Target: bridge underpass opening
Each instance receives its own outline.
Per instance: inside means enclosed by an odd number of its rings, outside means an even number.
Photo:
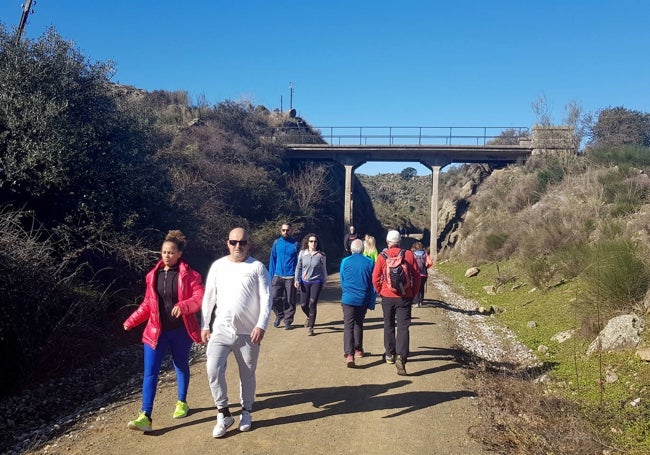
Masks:
[[[416,176],[425,176],[431,174],[431,169],[417,162],[376,162],[367,162],[355,169],[355,174],[360,174],[372,176],[380,174],[400,174],[405,169],[410,167],[415,169],[417,173]]]
[[[403,170],[409,168],[415,169],[416,172],[415,177],[426,177],[430,178],[431,191],[429,211],[429,240],[428,245],[432,259],[437,260],[438,233],[439,187],[440,173],[443,166],[426,166],[418,162],[385,162],[369,161],[356,168],[350,165],[345,165],[346,175],[346,232],[349,225],[354,225],[353,210],[354,198],[352,180],[352,174],[360,175],[376,176],[380,174],[395,174],[400,175]],[[386,226],[387,229],[395,229],[400,230],[403,226]],[[455,163],[443,167],[446,168],[462,165]],[[427,227],[419,226],[424,236]],[[370,169],[371,172],[364,172],[364,169]],[[423,212],[428,209],[422,207]],[[408,200],[403,203],[408,204]]]

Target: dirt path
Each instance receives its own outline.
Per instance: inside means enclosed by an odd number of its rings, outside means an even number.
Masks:
[[[453,343],[449,322],[441,308],[433,305],[414,309],[411,331],[411,349],[413,353],[407,364],[408,376],[397,376],[395,367],[383,362],[382,314],[380,306],[367,314],[364,347],[372,354],[359,360],[356,369],[346,369],[342,353],[342,317],[338,276],[332,276],[321,298],[314,336],[308,337],[302,325],[304,318],[300,310],[293,331],[270,327],[263,342],[258,371],[257,399],[253,414],[253,430],[241,434],[234,425],[223,439],[214,439],[211,435],[216,413],[208,387],[204,359],[194,364],[188,399],[191,411],[187,418],[175,421],[171,416],[175,400],[175,383],[168,381],[159,388],[154,411],[153,432],[144,434],[126,429],[126,422],[139,412],[140,396],[112,405],[88,418],[81,427],[52,442],[37,453],[60,454],[126,454],[130,453],[173,454],[206,453],[255,454],[444,454],[483,454],[480,445],[469,437],[468,429],[478,423],[478,415],[471,388],[454,358]],[[239,414],[239,395],[235,360],[230,357],[228,378],[229,392],[232,413]]]

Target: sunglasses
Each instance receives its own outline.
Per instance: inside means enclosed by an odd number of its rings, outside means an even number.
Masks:
[[[234,246],[235,246],[238,244],[242,246],[246,246],[248,245],[248,241],[246,240],[228,240],[229,245]]]

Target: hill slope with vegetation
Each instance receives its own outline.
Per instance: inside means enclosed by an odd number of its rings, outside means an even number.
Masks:
[[[299,238],[316,229],[332,256],[331,267],[342,250],[343,170],[331,165],[286,161],[277,127],[296,126],[308,135],[311,129],[301,118],[249,104],[226,101],[210,106],[203,102],[192,104],[186,92],[144,91],[111,83],[112,66],[104,63],[90,63],[75,47],[51,30],[37,40],[17,40],[0,26],[0,225],[3,229],[0,269],[5,278],[0,285],[4,317],[0,323],[0,353],[6,362],[16,367],[0,370],[1,395],[98,360],[125,341],[120,324],[141,298],[144,274],[156,260],[163,236],[170,229],[182,229],[189,241],[185,255],[204,276],[212,260],[228,252],[224,244],[230,229],[238,225],[250,229],[253,241],[251,254],[266,262],[272,240],[278,236],[281,222],[291,221]],[[135,334],[126,340],[138,341]]]

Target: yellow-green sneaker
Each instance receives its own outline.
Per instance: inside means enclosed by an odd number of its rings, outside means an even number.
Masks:
[[[182,418],[187,416],[189,409],[189,407],[187,403],[179,400],[180,401],[177,401],[175,409],[173,414],[173,418]]]
[[[137,419],[128,422],[127,426],[129,429],[142,431],[143,432],[147,432],[152,431],[152,420],[143,412],[141,412]]]

